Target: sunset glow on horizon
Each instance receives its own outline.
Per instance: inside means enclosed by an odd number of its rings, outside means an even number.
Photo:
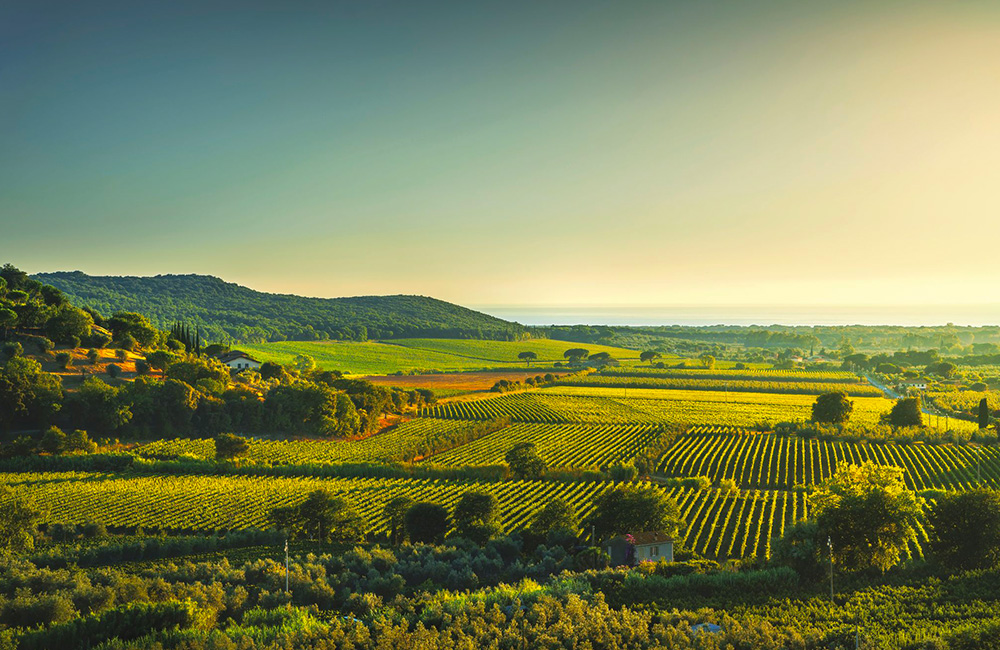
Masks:
[[[129,3],[23,3],[0,10],[0,257],[32,272],[78,269],[93,275],[212,274],[259,290],[317,296],[413,293],[470,305],[950,305],[994,303],[1000,218],[1000,10],[990,3],[612,3],[294,3],[172,4],[168,10]]]

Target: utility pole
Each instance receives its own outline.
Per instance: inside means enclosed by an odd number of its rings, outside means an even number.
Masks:
[[[830,590],[831,602],[835,601],[834,600],[834,584],[833,561],[833,550],[832,539],[828,535],[828,546],[830,557],[829,561],[830,563],[829,567],[830,573]]]
[[[289,593],[289,552],[288,539],[286,535],[286,538],[284,547],[285,555],[285,588],[286,594]]]

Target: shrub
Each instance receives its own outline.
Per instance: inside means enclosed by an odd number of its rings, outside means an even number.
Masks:
[[[40,449],[48,453],[53,455],[61,453],[65,449],[67,436],[58,427],[52,426],[44,433],[39,444]]]
[[[439,504],[427,502],[415,503],[407,512],[405,519],[405,528],[411,543],[438,543],[442,540],[450,525],[449,515],[445,507]]]
[[[35,341],[37,347],[40,353],[46,354],[52,350],[54,346],[53,342],[49,339],[45,337],[38,337]]]
[[[3,356],[5,360],[24,355],[23,354],[23,348],[21,344],[17,342],[8,342],[3,345]]]
[[[249,452],[249,443],[246,439],[236,435],[223,433],[218,435],[215,440],[216,454],[216,458],[222,460],[226,460],[245,455]]]
[[[66,369],[71,365],[72,361],[72,355],[68,352],[59,352],[56,356],[56,361],[59,367]]]
[[[109,364],[106,369],[108,376],[112,378],[118,378],[122,373],[122,369],[119,365],[115,364]]]
[[[100,357],[98,350],[94,348],[92,348],[87,351],[86,355],[91,364],[96,364]]]

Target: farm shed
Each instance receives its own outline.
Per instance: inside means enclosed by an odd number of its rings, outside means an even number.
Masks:
[[[673,539],[664,532],[652,531],[654,532],[641,532],[613,537],[604,544],[604,549],[611,558],[613,566],[629,565],[633,566],[641,562],[673,561]]]

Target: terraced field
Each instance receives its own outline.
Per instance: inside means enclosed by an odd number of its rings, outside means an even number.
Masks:
[[[528,523],[533,512],[555,497],[569,501],[581,517],[587,517],[597,496],[611,487],[605,482],[508,481],[504,482],[447,482],[413,479],[308,479],[217,476],[156,476],[127,478],[93,473],[0,474],[0,481],[29,496],[34,506],[43,511],[45,523],[79,523],[94,521],[110,526],[135,527],[163,527],[178,530],[204,531],[269,527],[268,512],[276,506],[299,504],[310,491],[321,488],[353,498],[375,532],[385,532],[388,526],[381,512],[390,499],[402,495],[452,506],[464,492],[473,488],[493,492],[498,498],[504,531],[518,530]],[[686,522],[688,545],[701,554],[716,558],[770,556],[770,540],[806,514],[805,495],[781,491],[733,493],[712,489],[692,491],[677,488],[667,491],[678,500]],[[651,485],[646,489],[661,489]]]
[[[918,490],[931,488],[966,489],[978,485],[977,466],[984,484],[1000,487],[1000,449],[984,447],[978,448],[962,445],[903,444],[808,440],[748,432],[743,434],[691,434],[680,436],[658,462],[658,472],[666,476],[706,476],[712,479],[733,479],[743,488],[785,489],[798,485],[816,484],[830,477],[841,462],[860,464],[867,461],[904,468],[907,488]]]
[[[616,425],[519,423],[470,443],[431,457],[429,462],[452,466],[504,464],[504,455],[514,445],[521,442],[534,442],[541,457],[552,467],[595,468],[607,466],[618,461],[627,461],[633,458],[658,436],[659,427],[655,425]]]
[[[758,424],[810,419],[814,396],[765,393],[702,391],[556,386],[525,393],[515,394],[474,402],[439,405],[425,410],[427,415],[439,418],[484,419],[507,416],[516,421],[559,423],[579,422],[596,423],[651,423],[753,427]],[[857,421],[874,423],[892,407],[892,401],[879,397],[854,397],[855,411],[852,417]]]

